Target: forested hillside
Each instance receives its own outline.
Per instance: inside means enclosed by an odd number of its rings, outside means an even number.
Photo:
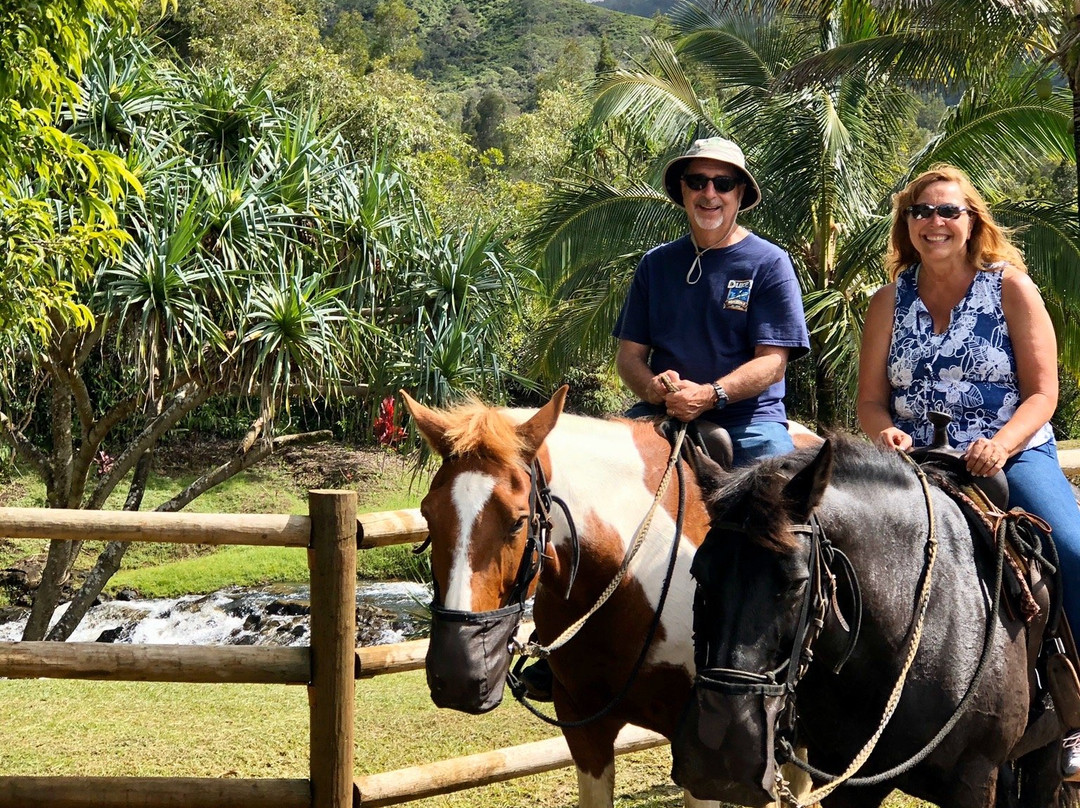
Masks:
[[[674,0],[596,0],[596,5],[611,10],[650,18],[659,13],[667,13],[674,4]]]
[[[604,39],[615,59],[627,54],[645,54],[640,37],[651,29],[651,21],[577,0],[407,0],[336,0],[327,13],[326,27],[339,42],[349,42],[352,48],[363,47],[365,30],[369,50],[379,53],[379,36],[395,36],[397,52],[389,56],[417,75],[446,90],[499,89],[515,106],[529,105],[539,83],[555,83],[561,78],[579,80],[594,69]],[[403,61],[401,52],[410,51]]]

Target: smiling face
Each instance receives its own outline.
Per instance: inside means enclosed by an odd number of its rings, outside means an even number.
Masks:
[[[707,183],[703,189],[695,191],[682,181],[682,198],[695,239],[699,245],[709,245],[721,235],[722,231],[730,228],[737,213],[745,188],[744,179],[738,169],[727,163],[711,159],[696,158],[688,163],[683,175],[703,175],[710,178],[724,176],[739,180],[739,184],[730,191],[719,194],[712,182]]]
[[[973,225],[972,212],[965,212],[955,219],[945,219],[936,212],[924,219],[917,219],[907,214],[908,233],[912,244],[924,263],[968,262],[967,248]],[[918,196],[912,204],[941,205],[953,205],[963,208],[969,207],[959,183],[948,181],[930,183]]]

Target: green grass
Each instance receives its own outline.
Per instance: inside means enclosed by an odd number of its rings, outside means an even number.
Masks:
[[[306,581],[308,577],[307,551],[299,548],[228,546],[209,554],[158,565],[119,571],[110,581],[106,591],[132,588],[149,597],[174,597],[185,594],[202,594],[230,586],[256,586],[264,583]]]
[[[4,743],[0,745],[0,772],[6,775],[170,776],[174,777],[308,777],[308,705],[304,687],[22,680],[0,682],[0,726],[4,726]],[[429,700],[422,671],[358,681],[356,705],[356,776],[362,776],[551,737],[556,732],[529,715],[509,697],[500,708],[482,717],[436,709]],[[576,806],[576,779],[572,769],[560,770],[410,803],[420,808],[521,808],[525,806],[569,808]],[[680,808],[681,792],[669,782],[670,752],[664,747],[619,757],[616,767],[617,808]],[[928,805],[896,794],[888,808],[915,808]]]

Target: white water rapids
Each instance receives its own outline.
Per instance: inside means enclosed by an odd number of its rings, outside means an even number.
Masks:
[[[306,585],[276,585],[258,589],[226,589],[206,595],[191,595],[170,599],[136,600],[112,600],[92,607],[70,639],[74,642],[102,641],[144,644],[237,645],[305,645],[309,643],[309,593]],[[430,589],[424,584],[404,582],[366,583],[357,586],[357,602],[362,644],[369,645],[400,642],[426,630],[424,607],[431,599]],[[20,639],[27,618],[23,616],[0,624],[0,641],[15,641]],[[68,607],[65,603],[53,614],[56,621]]]

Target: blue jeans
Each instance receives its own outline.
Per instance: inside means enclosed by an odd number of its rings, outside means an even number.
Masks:
[[[778,422],[763,422],[737,426],[726,427],[732,441],[734,467],[748,466],[756,460],[786,453],[794,450],[794,446],[785,424]],[[650,418],[667,415],[665,409],[661,406],[639,401],[624,413],[627,418]]]
[[[1040,446],[1020,452],[1006,463],[1004,471],[1009,484],[1009,506],[1022,508],[1044,519],[1052,528],[1052,538],[1056,546],[1062,571],[1063,601],[1064,612],[1073,631],[1080,632],[1080,513],[1072,487],[1059,466],[1055,442],[1051,441]]]

